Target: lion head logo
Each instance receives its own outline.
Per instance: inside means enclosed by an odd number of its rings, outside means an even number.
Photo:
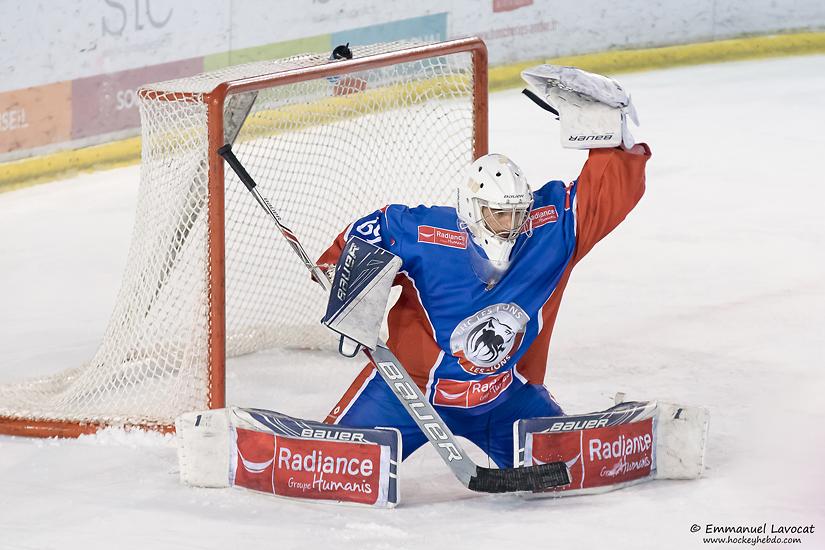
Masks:
[[[518,349],[524,329],[529,317],[517,304],[497,304],[484,309],[463,320],[454,330],[451,336],[451,352],[459,358],[459,362],[465,370],[474,374],[488,374],[496,371],[506,362],[514,348]]]
[[[513,340],[515,336],[515,331],[509,326],[494,317],[490,317],[484,322],[470,331],[467,338],[469,350],[474,356],[479,358],[483,361],[488,362],[495,361]]]

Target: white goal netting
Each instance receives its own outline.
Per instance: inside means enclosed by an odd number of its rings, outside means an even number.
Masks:
[[[101,423],[168,424],[181,412],[207,407],[215,384],[209,362],[210,324],[221,321],[210,316],[211,300],[222,299],[220,288],[210,288],[209,272],[216,268],[209,254],[210,223],[209,212],[209,149],[206,95],[221,83],[276,74],[292,69],[327,65],[327,55],[304,55],[276,61],[254,63],[145,87],[141,102],[142,142],[141,184],[128,263],[112,317],[97,353],[87,364],[44,379],[0,387],[0,417]],[[271,203],[315,259],[352,220],[392,202],[411,204],[448,203],[466,165],[472,160],[474,133],[474,74],[470,51],[405,62],[403,56],[390,65],[335,77],[319,78],[308,72],[306,80],[228,96],[224,113],[224,136]],[[226,356],[232,356],[270,347],[323,347],[334,340],[319,324],[326,299],[269,219],[230,169],[224,171]],[[406,50],[409,42],[352,48],[356,59]]]

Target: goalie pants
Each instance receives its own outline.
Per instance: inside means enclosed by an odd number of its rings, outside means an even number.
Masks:
[[[514,446],[513,441],[513,423],[521,419],[564,415],[561,407],[557,404],[543,385],[525,384],[508,399],[484,414],[475,414],[469,409],[435,406],[437,411],[455,435],[467,438],[480,448],[501,468],[513,467]],[[402,439],[403,460],[428,441],[382,378],[372,369],[366,380],[360,375],[325,421],[343,426],[357,428],[391,427],[399,429]]]

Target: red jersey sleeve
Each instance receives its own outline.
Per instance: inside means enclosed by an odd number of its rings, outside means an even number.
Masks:
[[[316,263],[323,270],[327,271],[332,267],[336,266],[341,253],[346,243],[345,235],[349,232],[349,227],[338,234],[338,235],[330,246],[321,254]]]
[[[650,148],[645,144],[638,144],[628,151],[619,148],[599,149],[592,149],[576,184],[575,204],[577,243],[573,262],[577,262],[592,249],[594,245],[609,233],[622,221],[641,199],[645,189],[645,164],[651,156]]]

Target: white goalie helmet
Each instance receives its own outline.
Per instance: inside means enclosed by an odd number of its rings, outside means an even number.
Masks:
[[[471,257],[476,274],[487,284],[491,286],[497,283],[509,267],[515,253],[513,249],[521,233],[531,234],[530,212],[533,202],[533,194],[521,169],[506,156],[499,154],[487,154],[474,161],[469,168],[466,182],[458,187],[456,209],[460,224],[469,232]]]

